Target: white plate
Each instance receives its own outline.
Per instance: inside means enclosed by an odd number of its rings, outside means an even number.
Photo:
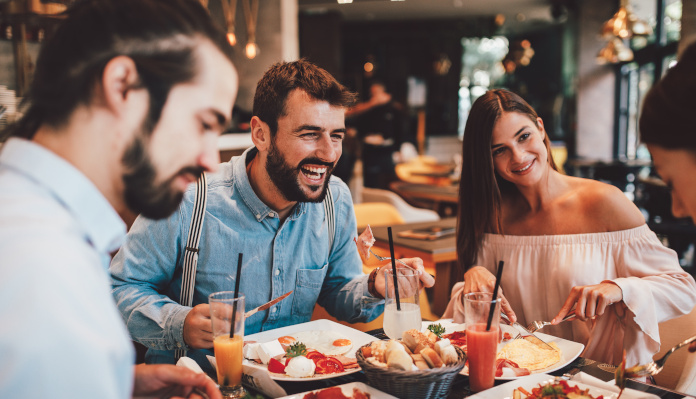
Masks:
[[[353,387],[357,388],[363,392],[369,393],[372,399],[399,399],[393,396],[376,389],[361,382],[353,382],[337,386],[341,388],[343,394],[349,397],[352,397]],[[309,391],[293,395],[286,396],[278,399],[303,399],[305,395],[311,392],[317,392],[321,390],[316,390],[314,391]]]
[[[537,336],[546,342],[555,342],[561,350],[561,357],[560,361],[549,367],[532,372],[532,375],[552,372],[562,368],[569,364],[579,356],[584,349],[584,344],[579,343],[541,333],[536,333]],[[458,331],[465,331],[465,324],[459,324],[453,323],[451,319],[444,319],[433,322],[423,322],[423,329],[426,330],[428,325],[440,323],[445,328],[446,334]],[[514,328],[507,325],[501,324],[501,329],[503,333],[508,332],[514,337],[519,332]],[[504,376],[500,377],[496,377],[496,380],[514,380],[522,378],[515,376]],[[507,344],[503,342],[498,345],[498,352]],[[465,367],[460,374],[468,375],[468,368]]]
[[[355,357],[355,351],[362,346],[378,339],[375,337],[344,325],[325,319],[321,319],[299,324],[261,332],[249,335],[244,337],[245,341],[267,342],[283,336],[303,331],[318,330],[328,330],[337,332],[343,335],[352,341],[353,347],[349,352],[343,355],[349,357]],[[333,378],[354,373],[362,369],[358,367],[341,373],[327,374],[320,374],[312,377],[296,378],[274,373],[269,373],[272,379],[280,381],[306,381],[319,380]],[[267,365],[260,364],[244,359],[243,364],[258,368],[267,369]]]
[[[553,381],[554,377],[547,374],[532,374],[503,384],[481,392],[469,397],[469,399],[510,399],[514,389],[521,387],[528,391],[538,386],[539,384]],[[566,382],[571,386],[576,386],[582,389],[590,389],[588,393],[594,397],[603,395],[605,399],[616,399],[618,396],[618,388],[610,390],[571,380]],[[659,397],[648,393],[630,389],[625,389],[621,397],[623,399],[659,399]]]

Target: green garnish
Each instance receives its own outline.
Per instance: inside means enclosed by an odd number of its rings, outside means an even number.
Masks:
[[[622,361],[616,369],[615,372],[615,382],[616,386],[620,389],[619,397],[621,397],[626,385],[625,371],[626,361],[626,353],[624,349]]]
[[[291,358],[301,356],[303,356],[307,354],[307,350],[305,344],[301,342],[297,342],[289,346],[286,350],[286,357]]]
[[[438,338],[442,338],[442,334],[446,333],[445,332],[445,328],[441,326],[443,325],[439,324],[432,324],[427,327],[430,331],[434,333]]]

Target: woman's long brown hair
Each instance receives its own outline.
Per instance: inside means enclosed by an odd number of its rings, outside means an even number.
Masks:
[[[457,253],[462,274],[475,264],[482,241],[485,233],[503,234],[501,215],[502,197],[518,191],[515,185],[502,178],[495,172],[491,150],[493,129],[497,121],[504,112],[515,112],[528,116],[536,126],[538,114],[526,101],[516,94],[503,89],[489,90],[475,101],[468,117],[464,133],[462,156],[463,160],[459,191],[459,202],[457,232]],[[548,154],[548,160],[553,170],[557,169],[550,150],[550,142],[545,134],[544,141]]]

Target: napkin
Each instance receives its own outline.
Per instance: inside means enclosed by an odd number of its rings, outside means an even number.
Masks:
[[[204,373],[204,372],[201,367],[200,367],[196,361],[189,357],[183,356],[177,361],[176,365],[179,366],[187,368],[197,373]]]
[[[287,396],[287,392],[276,382],[271,377],[269,372],[264,368],[243,364],[243,368],[242,383],[272,398],[277,398]],[[214,356],[206,355],[212,367],[216,369],[216,360]]]
[[[583,372],[580,372],[571,378],[571,380],[577,382],[603,389],[612,392],[619,393],[620,389],[615,385],[614,380],[607,382],[605,382],[597,378]],[[659,397],[649,393],[631,389],[627,387],[621,397],[623,399],[659,399]]]

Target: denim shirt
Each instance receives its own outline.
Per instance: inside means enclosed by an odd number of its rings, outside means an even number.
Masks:
[[[351,322],[371,321],[383,312],[383,301],[371,296],[367,288],[367,276],[362,273],[362,264],[354,240],[357,230],[350,191],[340,179],[332,177],[330,183],[335,205],[336,228],[333,248],[330,253],[323,203],[298,203],[282,223],[277,214],[260,200],[252,189],[246,170],[247,163],[258,153],[253,147],[221,166],[218,172],[208,176],[208,200],[201,235],[193,305],[208,303],[208,295],[215,292],[234,290],[238,253],[244,253],[240,289],[245,296],[245,307],[248,311],[290,291],[294,291],[290,296],[268,310],[256,313],[245,321],[245,335],[309,321],[316,302],[326,308],[334,317]],[[146,358],[147,363],[174,363],[174,349],[186,347],[183,337],[184,320],[191,308],[179,305],[184,253],[195,196],[195,185],[191,185],[185,194],[180,209],[167,219],[155,221],[140,217],[134,223],[123,246],[111,263],[114,297],[133,338],[149,348]],[[205,368],[210,365],[203,355],[213,353],[209,350],[189,350],[187,354]]]

